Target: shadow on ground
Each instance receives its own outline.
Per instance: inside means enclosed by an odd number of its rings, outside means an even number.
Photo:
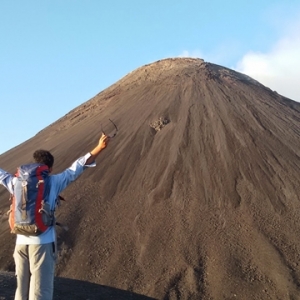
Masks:
[[[83,281],[57,277],[55,280],[54,291],[54,295],[53,300],[103,300],[109,299],[122,300],[154,300],[156,299],[145,296],[136,294],[131,292],[118,289],[88,282]],[[13,300],[16,286],[15,276],[11,273],[4,272],[0,272],[0,300]]]

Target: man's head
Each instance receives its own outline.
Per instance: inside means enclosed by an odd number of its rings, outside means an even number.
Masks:
[[[33,157],[36,163],[39,163],[44,164],[48,166],[50,171],[51,171],[54,163],[54,158],[50,152],[45,150],[36,150],[33,155]]]

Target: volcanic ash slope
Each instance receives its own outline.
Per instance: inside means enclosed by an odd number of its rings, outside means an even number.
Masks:
[[[105,130],[110,130],[109,117],[117,124],[119,132],[99,158],[97,167],[87,171],[63,193],[68,201],[59,210],[59,216],[70,228],[69,232],[58,231],[61,253],[57,269],[58,275],[97,283],[161,299],[300,299],[300,238],[299,172],[300,166],[300,148],[299,135],[300,105],[274,92],[247,76],[199,59],[178,58],[162,60],[137,69],[42,131],[30,140],[0,156],[0,165],[13,172],[16,165],[30,159],[31,154],[39,145],[52,151],[56,158],[55,171],[60,172],[75,159],[93,148],[102,125]],[[1,210],[7,204],[6,195],[1,188]],[[1,229],[2,241],[9,236],[8,230]],[[3,266],[8,255],[0,248]]]

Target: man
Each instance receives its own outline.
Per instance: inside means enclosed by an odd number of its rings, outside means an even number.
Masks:
[[[56,240],[55,225],[49,227],[45,232],[37,236],[33,236],[17,235],[14,257],[16,268],[17,287],[15,295],[15,300],[52,300],[53,296],[53,287],[56,255],[55,242]],[[109,137],[104,134],[102,134],[96,147],[89,153],[78,159],[66,170],[59,174],[51,175],[49,179],[50,184],[49,201],[52,210],[55,210],[56,200],[61,191],[65,189],[72,181],[76,180],[79,176],[86,168],[95,166],[95,160],[99,154],[107,145],[109,141]],[[50,173],[52,171],[54,159],[50,152],[43,150],[37,150],[33,155],[35,162],[47,165]],[[14,176],[0,169],[0,184],[7,188],[10,193],[13,194],[13,186]]]

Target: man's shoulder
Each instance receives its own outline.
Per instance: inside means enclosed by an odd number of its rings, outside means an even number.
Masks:
[[[51,186],[56,185],[58,182],[59,184],[59,179],[57,174],[52,174],[48,176],[48,179]]]

